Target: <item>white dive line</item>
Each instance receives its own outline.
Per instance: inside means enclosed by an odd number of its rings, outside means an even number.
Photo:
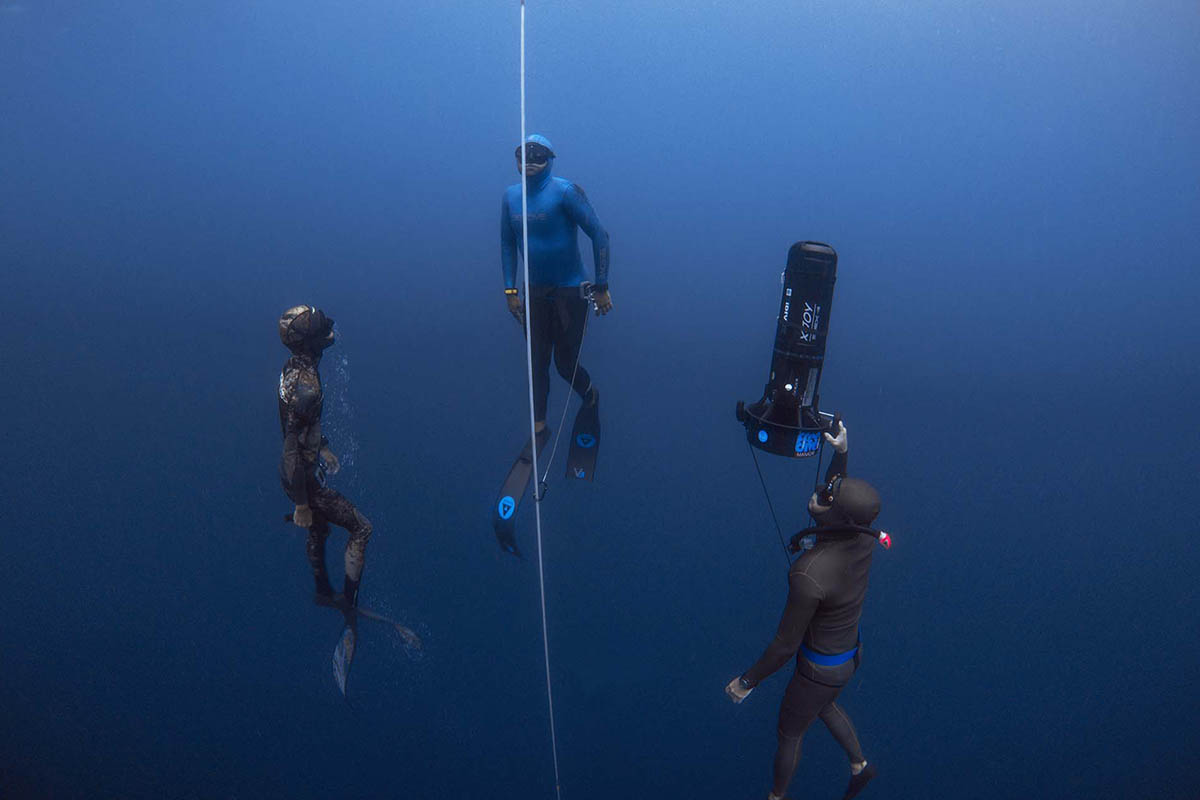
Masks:
[[[526,154],[525,47],[525,0],[521,0],[520,15],[520,102],[521,124],[520,148],[521,158],[522,248],[525,264],[524,277],[525,301],[525,332],[529,397],[531,444],[533,463],[533,475],[536,481],[539,476],[532,365],[532,337],[531,324],[532,308],[530,296],[530,258],[528,240]],[[549,652],[543,557],[542,527],[540,509],[542,495],[540,481],[534,486],[539,586],[546,685],[555,780],[555,796],[561,800],[561,794]]]

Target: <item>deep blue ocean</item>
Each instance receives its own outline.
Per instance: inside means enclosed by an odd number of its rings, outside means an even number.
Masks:
[[[1200,366],[1200,8],[1183,0],[920,0],[599,3],[531,0],[528,10],[528,126],[555,142],[557,174],[583,185],[612,238],[612,314],[590,324],[582,358],[601,390],[604,440],[595,484],[563,480],[560,453],[542,509],[550,648],[564,800],[765,798],[786,668],[735,707],[722,691],[770,642],[785,598],[785,566],[734,403],[758,398],[766,379],[787,247],[805,238],[831,243],[841,256],[821,402],[849,425],[852,473],[878,485],[894,548],[876,553],[863,625],[864,665],[841,697],[880,776],[861,798],[1117,798],[1191,800],[1200,796],[1200,583]],[[502,297],[497,214],[519,136],[518,2],[0,0],[0,406],[5,469],[0,544],[0,798],[553,798],[536,563],[500,553],[489,524],[498,486],[529,429],[524,343]],[[361,603],[417,629],[426,647],[413,652],[385,626],[364,622],[346,702],[330,674],[341,616],[314,605],[302,531],[281,521],[291,507],[278,482],[278,314],[298,302],[320,305],[338,321],[339,343],[325,356],[326,428],[345,469],[330,481],[373,519]],[[847,772],[842,752],[816,723],[792,788],[794,798],[840,798]],[[759,457],[786,533],[802,527],[816,463]],[[534,555],[533,503],[518,517],[518,542]],[[550,417],[556,427],[567,387],[553,376]],[[334,532],[328,558],[339,583],[344,532]]]

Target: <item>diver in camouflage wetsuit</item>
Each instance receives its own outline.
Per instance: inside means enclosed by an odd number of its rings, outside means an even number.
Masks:
[[[321,311],[310,306],[297,306],[286,310],[279,320],[279,334],[283,343],[292,353],[281,373],[278,393],[278,407],[283,439],[280,475],[284,490],[295,505],[292,522],[308,531],[306,550],[315,580],[315,603],[341,608],[348,621],[353,619],[364,562],[365,548],[372,531],[371,523],[341,494],[325,486],[318,473],[322,461],[327,472],[336,473],[340,465],[321,432],[323,393],[318,367],[323,351],[334,343],[334,321]],[[345,576],[342,595],[335,596],[326,568],[325,545],[330,532],[330,523],[346,529],[349,535],[344,555]]]

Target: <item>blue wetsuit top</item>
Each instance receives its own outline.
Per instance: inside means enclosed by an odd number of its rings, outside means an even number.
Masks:
[[[571,287],[580,285],[585,276],[577,241],[577,230],[581,228],[592,240],[595,269],[595,284],[597,289],[608,289],[609,237],[582,189],[570,181],[552,176],[553,158],[542,171],[528,180],[529,246],[532,257],[525,262],[531,267],[529,282],[531,286]],[[505,288],[515,288],[517,284],[517,257],[522,244],[521,184],[517,183],[507,189],[502,202],[501,219],[501,259]]]

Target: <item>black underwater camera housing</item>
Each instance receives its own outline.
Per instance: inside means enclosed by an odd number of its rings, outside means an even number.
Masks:
[[[769,376],[761,399],[749,405],[740,400],[737,405],[737,419],[745,425],[749,445],[769,453],[794,458],[811,457],[819,452],[822,433],[831,430],[833,415],[819,412],[819,386],[826,346],[837,266],[837,255],[832,247],[824,243],[805,241],[792,245],[788,254]]]

